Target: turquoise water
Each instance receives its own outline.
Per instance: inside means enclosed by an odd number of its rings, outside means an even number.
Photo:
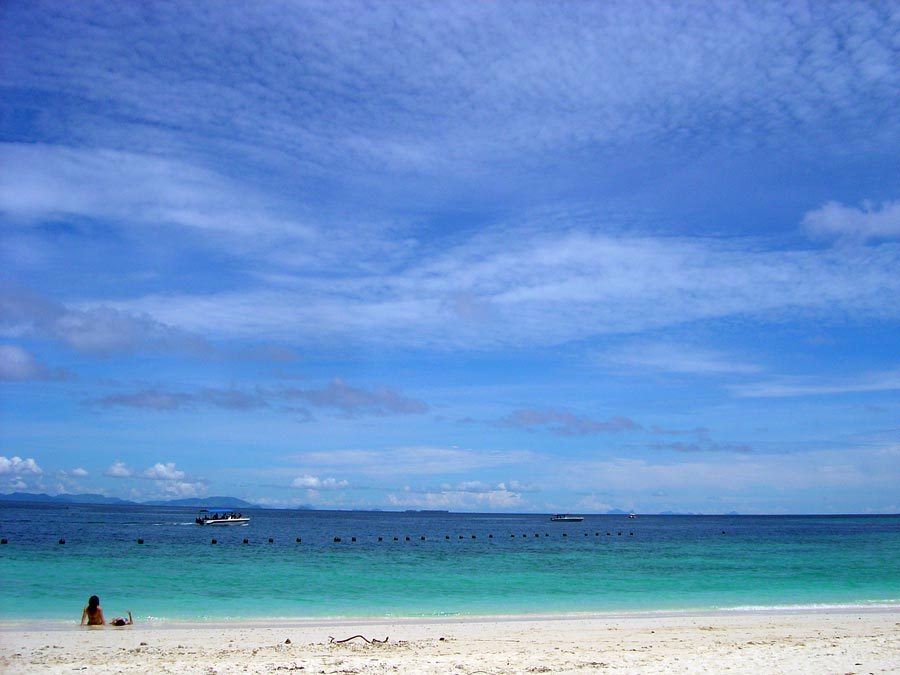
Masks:
[[[0,547],[3,596],[0,619],[36,618],[76,621],[89,594],[99,594],[109,616],[131,609],[139,620],[186,620],[330,617],[446,616],[807,606],[900,604],[900,517],[656,517],[588,516],[583,523],[550,523],[546,515],[419,514],[249,510],[253,522],[247,527],[215,528],[195,526],[191,508],[1,505],[4,545]]]

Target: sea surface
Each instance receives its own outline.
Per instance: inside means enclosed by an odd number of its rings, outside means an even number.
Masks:
[[[552,523],[548,515],[364,512],[247,509],[248,526],[216,527],[195,525],[196,509],[176,507],[23,504],[0,502],[0,563],[0,621],[36,619],[77,622],[89,595],[98,594],[108,618],[131,610],[139,621],[192,621],[344,617],[429,617],[616,612],[900,605],[900,516],[780,517],[729,516],[586,516],[583,523]]]

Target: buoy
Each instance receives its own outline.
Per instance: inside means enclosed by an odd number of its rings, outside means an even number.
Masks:
[[[622,533],[620,530],[617,534],[619,535],[617,536],[621,536],[622,534]]]
[[[399,539],[396,535],[394,538],[393,536],[393,541],[399,541]]]
[[[65,544],[65,540],[63,539],[59,539],[58,542],[59,545],[63,545]]]
[[[410,541],[410,537],[408,536],[406,536],[405,539],[406,541]]]
[[[472,534],[474,535],[471,535],[471,539],[474,539],[472,540],[476,539],[476,535]]]
[[[599,536],[599,532],[595,532],[595,536]]]
[[[510,535],[512,539],[513,538],[515,537],[515,534],[512,534]]]
[[[296,539],[296,543],[301,543],[301,541],[302,541],[300,537],[297,537]]]
[[[629,536],[634,536],[634,532],[632,531],[630,531],[629,534]]]
[[[339,537],[334,537],[333,541],[335,542],[333,543],[339,543],[341,542],[341,538]]]
[[[563,537],[567,537],[567,533],[563,533],[562,535]]]
[[[357,540],[355,536],[353,537],[351,537],[351,542],[356,542]]]
[[[243,544],[248,544],[249,542],[247,538],[244,538],[242,541]]]
[[[8,544],[8,540],[5,538],[1,539],[0,540],[0,545],[4,545]]]
[[[425,541],[426,539],[426,537],[425,536],[421,536],[420,539],[421,541]]]
[[[138,539],[137,540],[137,544],[143,544],[144,542],[145,541],[141,538],[140,538]]]
[[[523,533],[522,536],[524,538],[528,537],[527,536],[527,534]]]
[[[611,533],[607,531],[606,534],[606,536],[611,536]]]
[[[449,535],[445,535],[445,540],[449,540],[450,538],[450,536]]]
[[[212,543],[214,545],[218,543],[216,538],[215,540],[215,538],[211,540],[211,545]]]
[[[534,536],[534,537],[538,538],[540,537],[539,533],[535,533]]]
[[[489,538],[493,538],[493,534],[489,534],[488,537]]]
[[[379,536],[378,539],[379,542],[382,542],[383,541],[383,537]]]
[[[273,538],[269,537],[271,538],[268,538],[268,543],[274,543],[274,542]]]

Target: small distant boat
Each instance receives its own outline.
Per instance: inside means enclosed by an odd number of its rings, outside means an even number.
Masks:
[[[582,516],[567,514],[553,514],[550,519],[553,522],[582,522],[585,518]]]
[[[633,512],[632,512],[628,514],[628,518],[631,519],[636,519],[637,517],[635,513]]]
[[[249,523],[250,518],[232,510],[224,509],[201,509],[194,523],[200,525],[244,525]]]

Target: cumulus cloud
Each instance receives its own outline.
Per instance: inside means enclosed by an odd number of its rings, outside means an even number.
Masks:
[[[186,473],[177,469],[175,463],[170,462],[166,463],[157,463],[145,470],[141,475],[145,478],[153,480],[174,481],[180,481],[185,477]]]
[[[390,505],[399,508],[413,508],[469,510],[485,509],[490,510],[510,510],[520,506],[525,502],[521,494],[507,488],[503,483],[493,487],[479,485],[477,490],[465,483],[457,487],[446,486],[438,490],[415,490],[408,487],[398,493],[390,493],[387,498]]]
[[[321,478],[310,475],[303,475],[294,479],[291,484],[292,487],[297,488],[313,490],[332,490],[341,489],[349,487],[349,482],[345,480],[339,480],[333,477]]]
[[[842,238],[863,241],[874,239],[894,239],[900,237],[900,201],[886,202],[879,206],[866,202],[860,207],[847,206],[838,202],[830,201],[820,207],[805,214],[802,222],[808,233],[813,236],[827,238]]]
[[[78,467],[70,471],[70,475],[77,477],[85,477],[89,475],[88,471],[82,468]]]
[[[9,475],[18,477],[27,476],[39,476],[43,474],[43,471],[33,458],[24,459],[18,456],[14,456],[10,458],[4,456],[0,456],[0,475]]]
[[[105,470],[104,475],[109,477],[122,478],[127,478],[134,475],[134,471],[123,462],[119,460],[116,460]]]
[[[174,480],[170,480],[161,484],[163,490],[166,495],[178,498],[184,498],[200,496],[206,492],[206,485],[201,481],[189,482]]]
[[[510,426],[524,428],[530,430],[545,430],[555,434],[571,436],[639,430],[641,426],[629,418],[618,416],[612,417],[606,420],[597,420],[584,416],[580,416],[566,411],[547,409],[520,409],[515,411],[495,424],[503,426]]]

